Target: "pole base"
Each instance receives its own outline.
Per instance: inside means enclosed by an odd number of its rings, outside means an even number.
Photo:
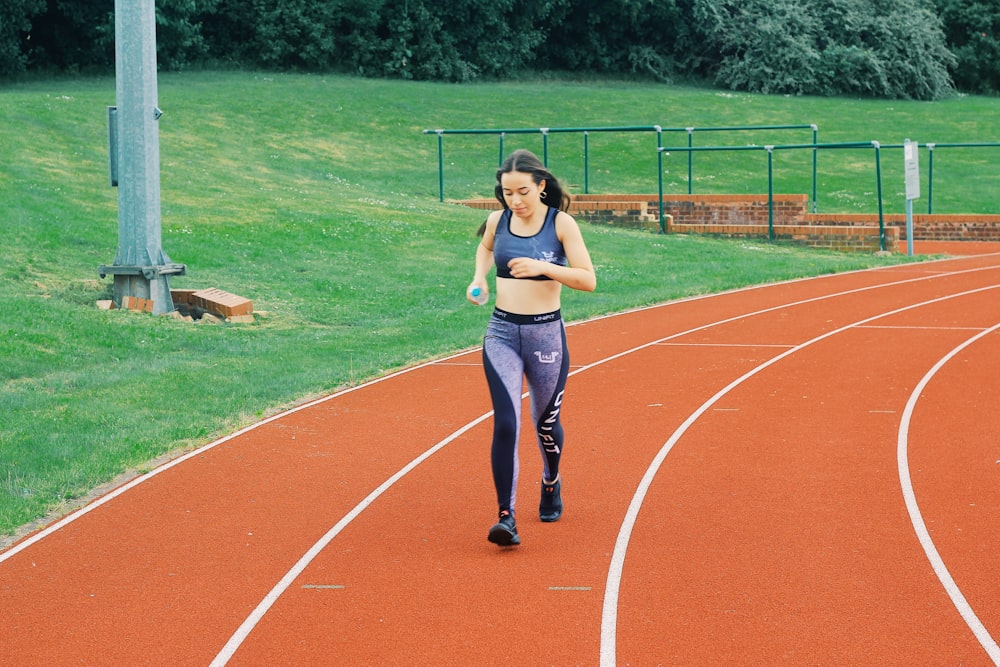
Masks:
[[[153,300],[153,314],[164,314],[174,311],[174,306],[169,287],[168,275],[185,275],[187,266],[179,263],[152,266],[120,265],[101,265],[98,270],[101,277],[114,276],[113,298],[117,307],[121,307],[123,296],[133,296]]]

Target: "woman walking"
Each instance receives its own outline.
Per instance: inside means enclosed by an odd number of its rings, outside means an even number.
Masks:
[[[562,513],[560,462],[564,436],[560,417],[569,365],[565,332],[560,311],[562,286],[589,292],[596,288],[596,274],[576,220],[566,212],[571,201],[557,180],[531,151],[517,150],[506,159],[496,173],[495,197],[504,208],[490,214],[480,231],[482,238],[476,252],[474,277],[467,290],[470,302],[488,295],[487,274],[491,266],[496,266],[496,301],[484,338],[483,361],[494,410],[494,428],[491,452],[492,470],[499,508],[499,521],[489,529],[488,541],[504,546],[520,544],[514,513],[519,469],[518,436],[520,431],[522,382],[527,379],[531,400],[531,414],[544,464],[539,514],[543,522],[557,521]]]

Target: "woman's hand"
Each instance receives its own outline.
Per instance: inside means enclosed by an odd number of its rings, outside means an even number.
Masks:
[[[542,275],[553,265],[543,261],[525,257],[519,257],[511,259],[507,264],[513,278],[530,278]]]
[[[469,284],[466,290],[466,294],[467,300],[476,305],[480,305],[489,299],[489,288],[486,280],[475,280]],[[472,295],[474,289],[479,289],[478,299]]]

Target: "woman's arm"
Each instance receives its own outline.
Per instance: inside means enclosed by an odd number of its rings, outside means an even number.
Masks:
[[[481,241],[477,246],[475,260],[475,270],[473,279],[466,290],[467,299],[476,303],[468,293],[477,286],[482,294],[489,295],[489,289],[486,277],[493,264],[493,246],[496,228],[500,212],[493,212],[487,219]]]
[[[569,264],[565,267],[538,260],[521,257],[512,259],[509,263],[512,275],[516,278],[527,278],[541,275],[545,275],[573,289],[590,292],[595,290],[597,283],[596,274],[587,248],[577,223],[573,217],[561,211],[556,218],[556,230]]]

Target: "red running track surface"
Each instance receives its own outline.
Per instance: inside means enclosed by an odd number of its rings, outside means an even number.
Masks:
[[[0,553],[0,664],[328,665],[998,664],[1000,628],[1000,416],[1000,255],[983,255],[803,280],[679,301],[568,326],[573,372],[563,409],[567,436],[563,468],[566,514],[554,525],[537,520],[540,462],[529,432],[523,433],[519,517],[522,546],[503,550],[486,541],[495,503],[489,470],[490,408],[478,350],[428,363],[283,413],[170,462]]]

